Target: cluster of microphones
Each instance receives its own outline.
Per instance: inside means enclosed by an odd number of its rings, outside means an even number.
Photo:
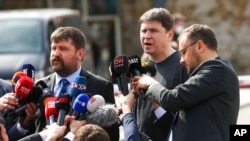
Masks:
[[[115,80],[118,85],[118,89],[125,95],[127,95],[129,92],[128,81],[129,83],[129,78],[133,78],[135,76],[140,76],[143,74],[145,74],[149,76],[155,76],[157,71],[156,72],[156,68],[155,63],[148,59],[147,59],[142,62],[139,56],[135,55],[128,57],[125,55],[118,55],[120,56],[116,56],[113,61],[110,62],[109,71],[112,78],[115,79]],[[145,94],[146,90],[141,89],[140,92],[142,95]]]
[[[42,80],[35,82],[35,68],[30,64],[24,64],[21,70],[17,72],[13,75],[12,81],[13,91],[18,99],[19,99],[19,103],[14,110],[6,109],[3,112],[3,117],[14,118],[21,116],[25,114],[25,109],[27,104],[31,102],[37,103],[41,114],[45,116],[48,125],[49,125],[55,122],[59,125],[63,125],[66,114],[67,115],[75,116],[75,120],[82,120],[86,119],[88,123],[98,124],[104,126],[108,126],[117,122],[118,111],[114,105],[106,103],[102,95],[96,94],[92,94],[86,93],[87,85],[87,78],[80,76],[75,77],[71,85],[70,89],[70,93],[61,94],[57,97],[55,97],[50,89],[44,81]]]

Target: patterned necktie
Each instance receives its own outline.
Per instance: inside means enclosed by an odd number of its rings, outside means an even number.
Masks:
[[[59,95],[65,94],[67,91],[67,87],[70,83],[69,82],[67,79],[61,79],[59,83],[61,85],[61,89]]]

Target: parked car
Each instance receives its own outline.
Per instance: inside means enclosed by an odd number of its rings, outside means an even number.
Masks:
[[[238,76],[240,88],[250,88],[250,75],[241,75],[239,76]]]
[[[52,72],[49,61],[50,51],[50,35],[57,27],[64,26],[69,26],[80,27],[81,21],[80,12],[77,10],[68,9],[64,8],[60,8],[56,9],[34,9],[12,10],[0,10],[0,32],[1,36],[0,41],[0,77],[4,79],[11,79],[14,73],[20,70],[23,64],[32,64],[35,68],[35,76],[39,78]]]

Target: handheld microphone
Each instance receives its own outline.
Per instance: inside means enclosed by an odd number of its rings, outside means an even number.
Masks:
[[[38,102],[39,106],[39,108],[41,112],[40,113],[44,115],[45,113],[45,106],[49,99],[55,96],[53,96],[53,95],[49,93],[45,93],[44,95],[43,93],[39,100],[39,104]]]
[[[57,123],[60,126],[62,126],[64,122],[65,116],[69,111],[70,109],[70,104],[71,98],[70,94],[65,94],[63,95],[62,95],[58,97],[57,98],[55,103],[55,107],[59,113]]]
[[[93,95],[92,98],[91,96],[87,104],[87,110],[91,113],[95,112],[98,107],[105,104],[105,98],[104,100],[103,96],[96,94],[97,95]]]
[[[27,76],[22,76],[17,82],[15,86],[15,89],[16,97],[20,99],[21,98],[27,97],[31,91],[33,87],[33,80]]]
[[[33,83],[32,79],[27,76],[21,76],[20,78],[19,75],[15,75],[19,77],[17,81],[14,88],[15,96],[17,98],[20,100],[23,98],[28,96],[33,87]],[[3,112],[3,117],[6,117],[12,110],[5,108]],[[17,74],[21,74],[23,73],[19,73]]]
[[[56,100],[58,98],[54,97],[50,97],[47,99],[47,103],[45,105],[45,114],[46,120],[49,120],[49,125],[50,125],[55,122],[56,122],[56,120],[58,116],[58,112],[55,106]]]
[[[42,89],[43,93],[46,93],[51,94],[52,92],[45,82],[42,80],[40,80],[36,82],[35,85],[36,86]]]
[[[76,76],[78,77],[75,77],[72,83],[72,88],[71,86],[70,94],[72,97],[72,103],[73,103],[75,99],[78,95],[78,94],[85,93],[87,88],[87,80],[86,78],[81,76]]]
[[[129,57],[128,56],[129,65],[130,63],[129,68],[129,73],[132,77],[136,76],[140,76],[142,71],[142,66],[140,58],[138,55],[134,55]]]
[[[19,79],[23,76],[27,76],[27,74],[21,71],[16,72],[13,76],[11,82],[12,80],[12,84],[13,92],[15,92],[15,85]]]
[[[110,104],[106,104],[104,105],[100,105],[95,112],[91,113],[86,116],[87,123],[92,124],[96,124],[102,127],[111,127],[113,125],[118,123],[118,111],[115,107],[114,105]]]
[[[19,105],[18,108],[17,108],[13,111],[8,114],[8,116],[13,116],[19,114],[25,110],[27,106],[27,104],[31,102],[38,103],[40,98],[43,93],[41,88],[37,87],[33,87],[29,95],[25,98],[19,101]]]
[[[24,64],[21,69],[24,73],[26,73],[28,77],[32,78],[33,81],[35,81],[35,69],[33,65],[31,64]]]
[[[155,76],[157,71],[156,68],[156,66],[154,62],[150,60],[146,60],[142,62],[142,72],[147,75],[150,76]]]
[[[118,85],[118,89],[121,91],[123,91],[121,84],[122,84],[122,81],[118,74],[115,73],[114,66],[114,62],[113,59],[110,63],[109,67],[109,71],[110,75],[114,80],[115,78],[115,80]]]
[[[100,95],[96,94],[97,95],[92,95],[94,96],[90,97],[87,103],[87,111],[85,113],[81,114],[79,120],[85,119],[87,115],[96,111],[98,107],[105,104],[105,102],[104,98]]]
[[[156,68],[156,66],[154,62],[150,60],[146,59],[148,60],[143,61],[142,66],[142,73],[147,75],[150,76],[155,76],[157,71]],[[147,90],[145,89],[140,89],[140,92],[144,99],[146,98],[145,95],[145,94]]]
[[[124,55],[119,56],[115,57],[114,62],[113,60],[114,64],[114,67],[115,73],[119,75],[118,77],[120,77],[121,82],[122,83],[117,85],[121,85],[122,90],[121,90],[124,95],[127,95],[129,93],[127,79],[127,74],[129,70],[129,65],[128,58]]]
[[[75,116],[76,121],[79,117],[80,113],[85,113],[87,109],[87,104],[89,100],[89,96],[86,94],[84,93],[82,93],[78,95],[75,100],[73,104],[72,109],[73,113],[70,115]]]

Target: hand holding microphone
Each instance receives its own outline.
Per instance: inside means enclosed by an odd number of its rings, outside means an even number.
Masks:
[[[18,104],[18,98],[16,98],[14,93],[7,93],[1,97],[0,100],[0,111],[2,111],[6,108],[12,110],[16,109],[15,108]]]

